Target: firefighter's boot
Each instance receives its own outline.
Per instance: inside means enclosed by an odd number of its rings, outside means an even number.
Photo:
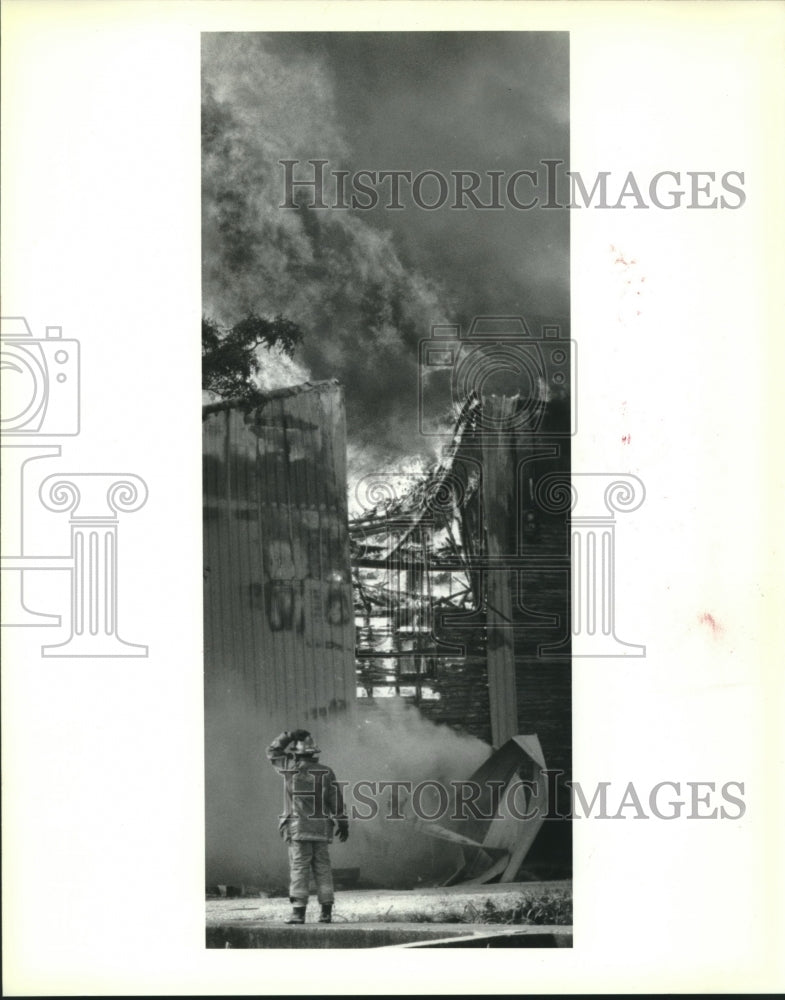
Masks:
[[[306,905],[301,905],[293,904],[293,908],[291,916],[284,922],[288,924],[304,924],[305,922]]]
[[[332,923],[332,903],[321,904],[321,913],[318,922],[321,923]]]

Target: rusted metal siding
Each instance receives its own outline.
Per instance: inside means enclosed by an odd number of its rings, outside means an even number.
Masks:
[[[353,611],[347,517],[345,415],[341,388],[333,383],[321,383],[272,394],[262,405],[248,413],[235,406],[208,412],[203,424],[204,476],[205,666],[208,693],[241,695],[291,726],[353,707],[356,696]]]

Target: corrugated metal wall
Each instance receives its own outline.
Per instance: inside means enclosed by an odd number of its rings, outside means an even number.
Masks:
[[[353,606],[347,520],[345,419],[342,389],[336,383],[321,383],[273,393],[263,405],[248,413],[237,407],[210,412],[203,422],[204,471],[205,669],[208,711],[211,691],[238,694],[288,725],[299,725],[353,707],[356,697]]]

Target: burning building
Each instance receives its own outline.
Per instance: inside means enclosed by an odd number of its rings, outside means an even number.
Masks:
[[[569,524],[565,511],[548,502],[546,494],[569,482],[569,453],[559,436],[563,414],[551,406],[544,423],[533,428],[524,401],[514,397],[472,397],[465,404],[443,463],[413,486],[392,489],[350,522],[358,631],[358,677],[362,693],[372,697],[389,693],[411,697],[431,718],[463,728],[498,747],[519,732],[524,719],[530,729],[545,730],[550,753],[563,767],[569,760],[570,579]],[[371,500],[382,485],[371,476],[361,487]]]
[[[528,400],[513,396],[470,396],[464,404],[442,462],[422,477],[367,476],[357,487],[361,510],[349,520],[347,505],[343,398],[341,386],[327,381],[267,393],[253,408],[230,402],[204,406],[205,704],[206,720],[208,881],[228,880],[236,865],[238,831],[246,829],[250,852],[253,824],[261,821],[253,779],[232,782],[226,773],[247,773],[243,762],[258,755],[261,738],[290,724],[324,726],[333,718],[345,728],[388,698],[414,703],[425,718],[505,750],[505,780],[516,773],[509,742],[521,733],[536,733],[549,767],[571,774],[569,515],[548,500],[569,478],[569,454],[563,433],[565,416],[557,402],[534,413]],[[562,829],[551,838],[563,862],[570,846]],[[514,878],[509,859],[498,859],[497,870]],[[476,874],[478,862],[473,856],[463,867]]]

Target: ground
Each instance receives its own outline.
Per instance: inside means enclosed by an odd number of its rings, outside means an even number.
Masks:
[[[526,937],[517,937],[517,943],[551,947],[571,942],[572,906],[572,885],[570,881],[513,883],[487,886],[470,885],[402,891],[384,890],[357,890],[336,893],[333,924],[328,928],[316,923],[319,911],[318,903],[312,897],[307,913],[307,927],[290,927],[283,922],[292,910],[287,899],[254,897],[207,900],[208,947],[359,947],[395,945],[430,937],[440,939],[460,934],[504,934],[513,931]]]

